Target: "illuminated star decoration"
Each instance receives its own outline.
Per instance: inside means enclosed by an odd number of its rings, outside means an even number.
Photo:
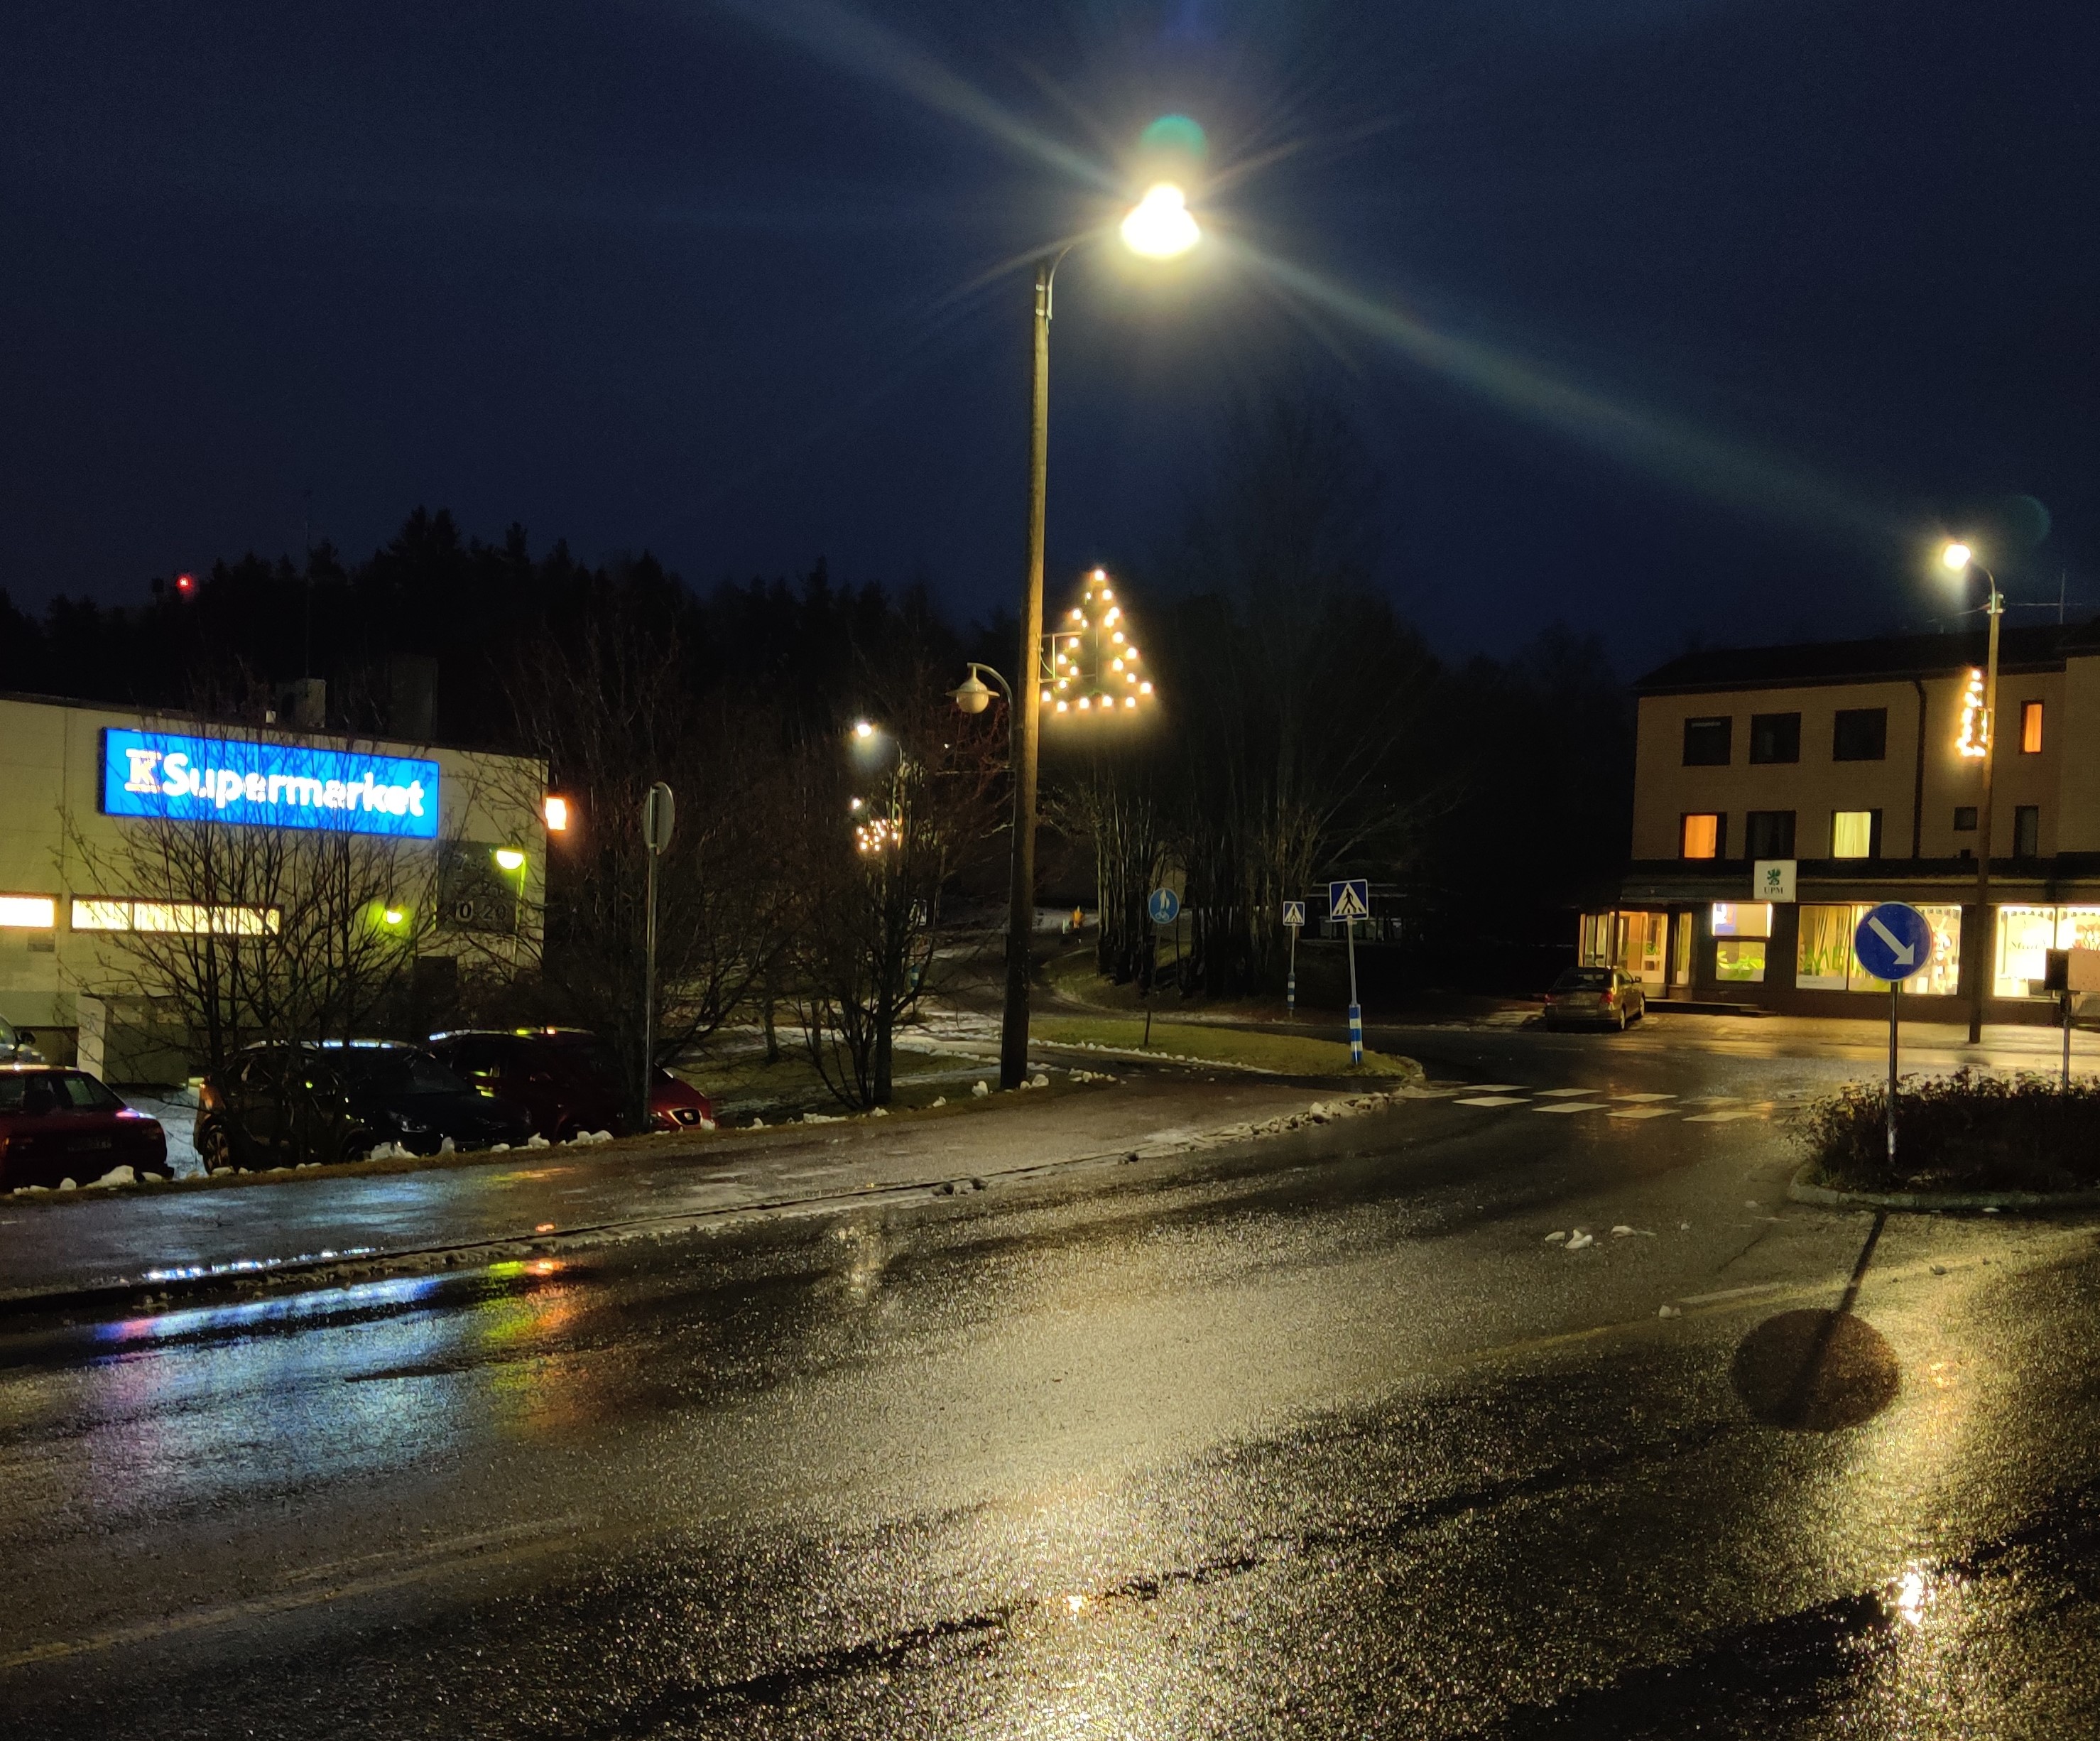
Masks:
[[[1985,713],[1983,673],[1972,668],[1963,695],[1957,748],[1963,758],[1983,758],[1988,743],[1989,723]]]

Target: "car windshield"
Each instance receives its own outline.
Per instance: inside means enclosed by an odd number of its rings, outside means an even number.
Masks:
[[[389,1094],[460,1094],[472,1092],[465,1081],[430,1055],[410,1049],[347,1049],[331,1057],[353,1087],[366,1092]]]
[[[1609,969],[1568,969],[1557,979],[1551,988],[1555,992],[1599,991],[1608,988],[1612,982]]]
[[[548,1044],[543,1054],[550,1067],[572,1080],[600,1081],[617,1079],[618,1071],[609,1047],[594,1037],[558,1040]],[[537,1062],[541,1049],[534,1047],[531,1053]]]

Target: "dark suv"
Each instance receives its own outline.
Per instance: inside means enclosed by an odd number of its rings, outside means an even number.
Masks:
[[[532,1133],[531,1121],[523,1107],[475,1089],[423,1049],[398,1042],[356,1041],[254,1045],[204,1079],[194,1134],[197,1152],[208,1168],[277,1166],[305,1161],[332,1162],[361,1159],[376,1147],[395,1143],[419,1155],[436,1154],[449,1142],[457,1150],[524,1143]]]
[[[617,1065],[608,1047],[591,1032],[574,1028],[543,1027],[512,1030],[457,1030],[431,1036],[432,1053],[475,1086],[526,1107],[537,1133],[555,1142],[567,1140],[581,1132],[609,1131],[624,1134],[627,1126]],[[707,1097],[666,1070],[658,1069],[651,1098],[651,1126],[658,1130],[712,1128],[712,1108]]]

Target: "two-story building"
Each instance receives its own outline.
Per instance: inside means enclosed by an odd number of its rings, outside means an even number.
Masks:
[[[1988,972],[1991,1021],[2049,1020],[2055,1007],[2040,988],[2048,948],[2100,945],[2100,625],[2006,628],[2001,647],[1988,921],[1974,908],[1983,762],[1984,633],[1690,652],[1640,679],[1631,857],[1617,909],[1582,917],[1582,960],[1622,964],[1665,998],[1736,1001],[1800,1014],[1863,1014],[1860,994],[1887,990],[1861,969],[1850,940],[1867,908],[1890,899],[1917,906],[1935,929],[1933,960],[1905,988],[1924,1001],[1917,1014],[1955,1020],[1978,973]]]

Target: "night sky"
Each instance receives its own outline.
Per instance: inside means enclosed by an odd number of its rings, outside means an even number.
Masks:
[[[841,581],[926,579],[960,618],[1009,605],[1021,575],[1029,254],[1121,212],[1146,123],[1180,111],[1208,130],[1200,214],[1216,239],[1176,268],[1139,270],[1110,245],[1079,250],[1061,272],[1054,331],[1049,554],[1053,592],[1096,559],[1140,577],[1175,541],[1226,406],[1284,382],[1346,404],[1383,480],[1381,584],[1444,651],[1507,651],[1553,617],[1600,633],[1626,674],[1683,647],[1924,625],[1957,607],[1919,557],[1942,527],[1980,525],[2015,598],[2100,603],[2100,7],[1945,0],[1445,0],[1345,6],[1227,0],[567,4],[484,0],[11,6],[0,28],[0,587],[29,606],[61,591],[137,599],[150,576],[315,537],[361,556],[420,502],[494,539],[514,520],[593,559],[648,546],[695,583],[803,572],[821,555]]]

